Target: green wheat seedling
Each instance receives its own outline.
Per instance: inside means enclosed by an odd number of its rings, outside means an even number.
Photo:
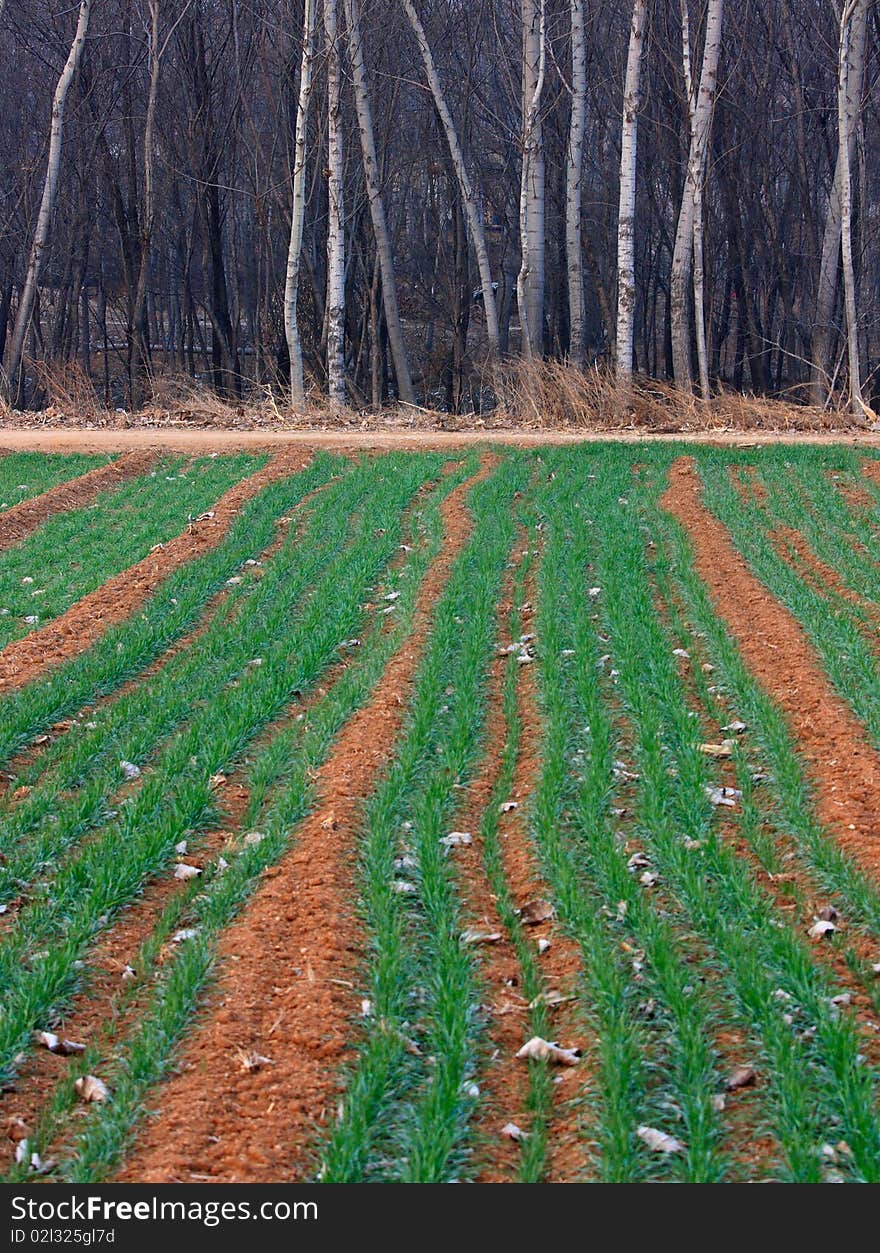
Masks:
[[[418,589],[441,546],[443,531],[440,507],[447,495],[477,467],[470,458],[456,472],[442,479],[413,518],[419,534],[408,539],[413,551],[402,564],[396,585],[400,595],[390,627],[370,630],[340,677],[310,710],[307,723],[291,722],[263,747],[250,768],[250,778],[261,777],[280,750],[286,761],[282,787],[266,794],[254,820],[266,838],[257,846],[244,847],[223,872],[216,860],[207,868],[204,879],[187,886],[170,900],[134,961],[137,978],[118,999],[117,1016],[148,986],[149,998],[138,1021],[116,1045],[112,1028],[104,1049],[112,1046],[112,1059],[96,1043],[73,1065],[40,1118],[33,1144],[43,1153],[57,1140],[77,1102],[74,1084],[79,1074],[98,1071],[109,1076],[113,1089],[112,1105],[95,1107],[65,1174],[79,1182],[104,1178],[118,1162],[142,1111],[150,1088],[166,1074],[176,1046],[192,1020],[215,965],[217,942],[257,886],[263,869],[277,861],[296,838],[296,826],[314,802],[314,773],[326,758],[339,731],[370,694],[389,661],[411,631]],[[169,937],[185,925],[197,932],[198,948],[191,947],[197,937],[167,954],[154,985],[149,986]]]
[[[173,659],[159,674],[110,706],[92,727],[64,737],[41,762],[43,776],[39,785],[5,817],[0,847],[8,858],[0,870],[0,901],[16,894],[41,865],[51,863],[84,832],[109,817],[112,798],[124,780],[124,761],[143,767],[165,739],[201,705],[208,705],[227,684],[240,681],[255,661],[255,648],[283,633],[290,618],[308,602],[312,586],[349,537],[351,524],[368,500],[369,484],[362,475],[353,475],[321,494],[320,502],[302,536],[291,536],[255,586],[232,598],[225,611],[188,650]],[[81,793],[71,794],[70,789],[85,784]]]
[[[744,505],[731,483],[723,465],[712,456],[700,456],[700,468],[705,480],[707,504],[728,528],[737,547],[747,560],[757,576],[800,622],[817,651],[832,682],[866,727],[874,744],[880,747],[880,675],[875,654],[850,613],[838,612],[836,604],[808,584],[777,552],[755,508]]]
[[[247,503],[219,546],[172,573],[136,615],[106,632],[93,646],[40,679],[0,699],[0,764],[5,763],[35,736],[102,697],[113,692],[144,669],[197,624],[209,601],[249,557],[255,559],[274,539],[277,518],[296,507],[305,494],[322,485],[343,463],[321,454],[301,473],[271,485]]]
[[[608,592],[603,598],[626,702],[639,729],[638,766],[654,797],[653,812],[645,818],[644,837],[655,861],[728,971],[740,1003],[761,1031],[777,1090],[778,1133],[794,1177],[818,1178],[817,1136],[827,1127],[842,1126],[856,1165],[866,1179],[875,1177],[878,1170],[874,1075],[858,1060],[858,1034],[849,1017],[839,1015],[831,1000],[835,991],[824,970],[817,966],[807,943],[778,918],[771,900],[754,881],[750,868],[714,835],[704,790],[712,783],[711,768],[694,740],[693,723],[672,653],[672,645],[646,590],[643,544],[635,528],[628,532],[616,516],[605,530],[601,566]],[[800,1034],[782,1019],[777,989],[805,1015],[810,1029]],[[804,1096],[810,1075],[813,1099],[808,1108]],[[684,840],[703,845],[695,858]],[[791,1118],[799,1100],[800,1114]]]
[[[330,1182],[382,1177],[425,1182],[460,1178],[464,1167],[469,1126],[476,1100],[473,1078],[476,1050],[478,990],[472,953],[460,942],[464,927],[455,874],[441,842],[459,802],[457,794],[477,756],[483,733],[486,673],[497,634],[497,598],[515,535],[511,506],[515,492],[526,490],[529,468],[522,457],[510,457],[470,495],[475,535],[457,561],[435,615],[430,643],[418,674],[402,740],[393,763],[367,806],[362,854],[362,907],[369,938],[371,1014],[339,1119],[324,1148],[320,1178]],[[411,896],[397,889],[405,883]]]
[[[681,1112],[687,1146],[683,1164],[684,1178],[707,1181],[723,1177],[725,1166],[718,1147],[720,1132],[712,1095],[720,1088],[711,1043],[711,1024],[706,1007],[693,997],[694,970],[685,963],[679,941],[668,922],[658,914],[632,874],[611,822],[610,807],[614,786],[614,764],[620,753],[611,717],[611,703],[600,682],[599,644],[592,621],[593,602],[582,594],[591,546],[589,529],[578,538],[573,533],[559,568],[558,605],[541,633],[544,681],[552,703],[582,729],[576,760],[582,760],[583,778],[577,794],[570,803],[573,811],[572,833],[555,837],[566,841],[569,860],[581,870],[581,894],[598,898],[597,917],[643,952],[642,996],[656,1001],[655,1016],[668,1022],[667,1057],[661,1069],[667,1091],[666,1103]],[[565,516],[554,495],[556,479],[544,502],[548,520]],[[587,507],[596,493],[587,480],[580,483],[582,496],[574,504]],[[560,478],[569,487],[577,481],[577,467],[568,464]],[[620,1137],[621,1147],[627,1145],[635,1126],[629,1125]],[[617,495],[625,483],[612,481],[606,487]],[[548,609],[542,597],[542,616]]]
[[[362,534],[328,570],[302,618],[291,625],[289,635],[264,648],[264,666],[250,668],[246,681],[226,688],[208,709],[200,710],[188,726],[172,738],[138,792],[121,807],[120,815],[56,875],[49,900],[28,906],[18,915],[16,931],[0,944],[0,977],[8,991],[0,1022],[0,1072],[8,1072],[33,1027],[67,996],[77,980],[75,964],[84,947],[135,894],[146,877],[156,873],[172,855],[176,842],[206,822],[214,809],[212,777],[235,762],[263,726],[277,716],[297,691],[305,691],[338,653],[338,644],[360,624],[365,592],[397,549],[401,513],[424,479],[424,460],[403,460],[387,457],[383,494],[378,492],[371,519],[377,527]],[[52,948],[37,952],[38,945],[49,942]]]
[[[52,488],[76,478],[115,459],[111,457],[76,454],[47,454],[35,452],[13,452],[0,456],[0,517],[8,509],[33,498]]]
[[[200,460],[188,466],[184,460],[162,461],[149,474],[120,484],[86,508],[55,514],[22,542],[4,551],[0,569],[0,647],[57,618],[76,602],[114,576],[147,556],[151,548],[174,537],[183,530],[189,520],[210,509],[219,496],[266,460],[242,456]]]

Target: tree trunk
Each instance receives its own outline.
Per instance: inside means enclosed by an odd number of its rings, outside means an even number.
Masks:
[[[634,0],[624,93],[618,226],[618,296],[616,342],[616,369],[618,380],[625,382],[631,378],[633,370],[634,315],[636,298],[634,251],[634,234],[636,199],[637,141],[641,62],[646,20],[646,0]]]
[[[159,44],[161,0],[148,0],[150,16],[150,81],[144,135],[144,205],[141,220],[141,241],[139,269],[132,318],[132,352],[130,385],[132,410],[140,408],[143,398],[143,375],[149,356],[149,345],[144,329],[147,286],[149,271],[151,243],[155,219],[154,172],[154,144],[156,111],[161,64],[161,55]]]
[[[671,306],[673,365],[676,386],[683,391],[691,392],[691,341],[688,305],[688,281],[691,275],[694,252],[694,229],[697,197],[702,196],[707,149],[715,98],[720,54],[724,0],[709,0],[701,74],[696,99],[689,90],[690,137],[688,163],[677,227],[671,274]],[[691,84],[690,55],[686,13],[686,0],[682,0],[686,83]]]
[[[824,406],[828,398],[828,381],[834,314],[838,288],[838,274],[841,252],[841,197],[842,169],[839,144],[833,182],[829,197],[823,242],[811,341],[810,401],[813,405]],[[867,32],[868,5],[859,7],[853,16],[850,38],[849,67],[847,82],[847,108],[851,116],[857,116],[861,103],[863,89]],[[851,166],[855,150],[855,126],[850,133],[849,156]]]
[[[313,70],[315,55],[316,9],[317,0],[305,0],[304,6],[302,58],[296,124],[293,178],[293,197],[284,300],[284,321],[289,356],[291,405],[295,408],[302,408],[305,403],[302,348],[298,322],[298,296],[305,211],[306,163],[308,120],[313,83]]]
[[[70,88],[80,63],[88,29],[91,10],[91,0],[81,0],[77,27],[67,60],[56,87],[53,102],[47,169],[42,198],[30,254],[26,278],[19,304],[6,362],[5,371],[11,397],[17,400],[20,390],[20,372],[25,340],[30,323],[43,257],[49,241],[53,213],[56,200],[62,150],[65,107]]]
[[[866,20],[869,0],[846,0],[841,16],[838,73],[838,107],[841,225],[841,241],[848,352],[850,405],[854,417],[866,422],[869,415],[862,397],[858,315],[856,297],[852,242],[852,197],[851,152],[858,117],[860,102],[850,91],[851,59],[853,28],[857,21]]]
[[[328,319],[327,366],[329,398],[332,405],[341,407],[346,401],[345,355],[345,246],[343,206],[343,165],[341,103],[341,60],[338,29],[337,0],[324,0],[324,24],[327,47],[328,104],[328,191],[329,203],[327,249],[327,315]]]
[[[521,264],[517,286],[523,355],[530,358],[543,355],[543,343],[545,267],[545,162],[541,113],[541,103],[546,74],[546,0],[522,0],[523,46],[523,116],[520,212]]]
[[[480,208],[468,174],[461,146],[452,117],[445,99],[431,49],[426,34],[412,0],[401,0],[416,38],[425,68],[426,76],[443,127],[460,190],[469,231],[480,274],[491,366],[496,394],[500,399],[502,392],[502,381],[500,371],[500,345],[498,317],[487,242]]]
[[[366,69],[364,61],[358,0],[345,0],[345,6],[357,115],[361,141],[365,180],[380,269],[382,295],[385,319],[400,399],[407,404],[414,404],[415,400],[398,305],[396,279],[391,243],[382,195]]]
[[[579,369],[583,369],[585,358],[584,292],[581,238],[583,155],[586,121],[586,47],[584,21],[584,0],[571,0],[570,13],[572,52],[572,107],[569,137],[566,186],[566,259],[568,282],[569,320],[569,360]]]

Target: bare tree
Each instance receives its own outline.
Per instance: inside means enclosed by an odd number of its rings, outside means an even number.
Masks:
[[[284,298],[284,323],[289,356],[291,404],[297,409],[305,404],[302,345],[298,321],[298,299],[305,212],[305,195],[308,122],[313,84],[313,71],[315,51],[317,0],[304,0],[303,34],[299,92],[298,96],[293,171],[293,191],[290,232]]]
[[[328,387],[331,404],[344,406],[346,399],[345,336],[345,239],[343,209],[343,167],[341,93],[341,58],[339,41],[337,0],[324,0],[324,24],[327,48],[328,103],[327,112],[328,147],[328,191],[329,213],[327,243],[327,355]]]
[[[53,100],[47,168],[42,198],[31,248],[26,278],[19,304],[5,365],[5,372],[12,395],[17,397],[20,390],[20,372],[25,340],[30,324],[43,257],[49,240],[57,192],[62,152],[65,109],[70,88],[80,63],[88,31],[91,12],[91,0],[81,0],[77,27],[67,60],[57,83]]]
[[[350,52],[354,84],[356,109],[361,140],[364,172],[381,277],[384,312],[399,396],[406,404],[414,404],[415,400],[398,305],[396,279],[391,243],[382,195],[366,69],[364,61],[358,0],[345,0]]]
[[[581,236],[582,228],[582,187],[587,98],[586,46],[584,15],[584,0],[570,0],[570,18],[572,55],[572,100],[566,176],[566,249],[569,305],[569,360],[579,368],[583,368],[585,357],[584,288]]]
[[[469,231],[479,270],[491,364],[497,394],[501,395],[500,362],[500,339],[497,309],[486,235],[478,201],[467,170],[463,152],[451,113],[445,98],[429,42],[413,1],[402,0],[403,6],[415,35],[436,109],[440,117],[459,187]]]
[[[724,0],[708,0],[705,38],[699,87],[694,97],[692,86],[688,93],[689,125],[690,138],[688,162],[676,234],[670,282],[673,362],[676,386],[683,391],[691,391],[691,340],[688,307],[688,282],[693,265],[697,203],[702,201],[707,151],[715,100],[721,43]],[[691,83],[689,35],[686,0],[681,0],[685,70],[687,83]],[[702,273],[700,279],[700,292],[702,297]]]
[[[840,228],[846,321],[850,403],[853,415],[863,421],[875,415],[866,406],[862,395],[858,316],[853,258],[852,231],[852,190],[851,153],[860,105],[860,94],[851,89],[853,27],[867,21],[868,0],[846,0],[841,11],[838,71],[838,108],[840,191]]]
[[[618,290],[616,343],[616,370],[618,379],[625,383],[631,378],[633,370],[634,324],[636,293],[634,247],[635,228],[638,116],[640,101],[641,63],[645,32],[647,0],[634,0],[631,22],[623,105],[617,248]]]
[[[517,285],[523,356],[530,357],[543,354],[545,263],[545,178],[546,172],[541,111],[542,98],[546,76],[546,0],[522,0],[523,46],[523,92],[522,161],[520,203],[520,231],[521,263]]]
[[[841,247],[841,195],[842,167],[838,143],[836,162],[826,215],[811,344],[811,402],[820,406],[825,404],[828,394],[828,371],[834,309],[837,297]],[[854,12],[850,37],[849,70],[847,77],[847,114],[852,117],[858,116],[862,96],[867,38],[868,5],[863,5]],[[851,166],[855,150],[856,126],[850,128],[849,159]]]

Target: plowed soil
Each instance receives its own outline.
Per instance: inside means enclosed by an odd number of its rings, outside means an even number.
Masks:
[[[700,477],[692,458],[684,457],[675,462],[670,473],[670,486],[661,503],[687,528],[696,554],[697,570],[710,589],[720,614],[725,618],[748,666],[785,712],[800,751],[808,765],[822,821],[832,830],[842,847],[874,875],[880,878],[880,755],[870,745],[867,731],[825,676],[819,658],[800,625],[755,576],[734,546],[728,530],[703,503]]]
[[[352,1045],[351,1021],[360,1009],[356,991],[362,957],[362,928],[355,914],[357,836],[362,807],[390,757],[402,725],[410,689],[430,635],[433,609],[473,526],[462,504],[476,480],[490,474],[495,460],[487,459],[479,475],[456,488],[442,505],[446,536],[443,549],[420,589],[413,632],[387,668],[370,701],[345,726],[317,779],[318,803],[298,832],[295,848],[264,876],[263,886],[239,920],[225,932],[219,951],[221,978],[206,1020],[192,1035],[183,1054],[180,1072],[159,1091],[159,1116],[145,1128],[119,1179],[126,1182],[273,1182],[301,1179],[309,1167],[316,1128],[331,1114],[339,1089],[339,1069]],[[273,1060],[255,1071],[244,1068],[241,1056],[255,1052]]]
[[[126,453],[110,464],[98,467],[77,478],[61,484],[0,514],[0,551],[24,539],[54,514],[81,508],[91,503],[102,493],[112,489],[124,481],[147,473],[156,461],[156,453],[147,448]]]
[[[42,629],[34,632],[0,650],[0,691],[23,685],[88,648],[111,627],[129,618],[174,570],[219,546],[244,504],[271,483],[302,470],[311,458],[311,453],[288,450],[277,454],[267,465],[226,492],[215,505],[210,516],[194,521],[179,535],[71,606],[69,610]]]

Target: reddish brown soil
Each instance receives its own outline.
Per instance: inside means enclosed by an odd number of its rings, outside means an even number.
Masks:
[[[757,579],[735,547],[726,528],[703,503],[699,475],[692,458],[680,458],[670,470],[670,486],[661,503],[688,529],[696,555],[697,569],[710,590],[747,663],[769,693],[784,710],[815,787],[820,817],[832,830],[842,847],[874,875],[880,875],[880,755],[869,744],[867,731],[832,686],[802,627]]]
[[[447,541],[420,589],[413,632],[387,668],[369,703],[348,722],[317,778],[319,802],[297,833],[296,847],[263,877],[265,882],[241,918],[226,932],[220,946],[221,977],[209,1014],[184,1049],[180,1071],[162,1089],[159,1117],[146,1127],[120,1178],[140,1182],[268,1182],[302,1178],[308,1167],[315,1126],[325,1120],[339,1092],[340,1068],[351,1045],[351,1020],[359,1010],[355,990],[363,958],[361,928],[355,914],[357,832],[363,805],[392,752],[405,715],[407,696],[431,631],[431,612],[473,527],[463,504],[474,478],[452,491],[443,507]],[[254,1051],[273,1060],[258,1070],[245,1070],[241,1058]],[[495,462],[486,462],[478,477],[488,476]]]
[[[138,976],[137,957],[142,946],[151,936],[162,913],[173,897],[183,892],[189,885],[177,880],[169,872],[149,882],[140,900],[122,914],[96,944],[88,958],[88,982],[85,991],[77,998],[57,1029],[66,1038],[91,1045],[97,1043],[107,1047],[128,1028],[138,1008],[138,996],[128,997],[133,987],[121,978],[126,967],[132,964]],[[50,1098],[53,1086],[68,1075],[69,1061],[42,1049],[35,1049],[21,1068],[14,1084],[0,1099],[0,1123],[9,1118],[21,1118],[27,1127],[33,1127]],[[179,860],[203,869],[221,851],[230,835],[225,828],[212,831],[191,842],[191,850]],[[241,784],[231,781],[221,790],[227,826],[233,825],[248,805],[248,789]],[[50,1147],[47,1155],[57,1159],[65,1146],[56,1144]],[[79,1106],[74,1117],[84,1112]]]
[[[91,503],[102,493],[112,489],[126,480],[147,473],[155,463],[156,455],[154,451],[144,449],[127,453],[108,465],[98,467],[70,481],[61,484],[0,514],[0,550],[10,547],[30,534],[54,514],[81,508]]]
[[[836,570],[821,560],[801,533],[789,527],[780,527],[770,535],[777,551],[809,584],[814,590],[824,595],[830,591],[864,612],[866,616],[877,621],[880,617],[880,607],[850,588]],[[867,634],[872,647],[877,645],[876,635]]]
[[[509,733],[503,706],[507,657],[497,656],[490,675],[486,729],[487,752],[478,776],[469,789],[464,811],[456,823],[473,834],[474,844],[457,848],[455,854],[470,926],[503,934],[500,942],[479,947],[480,971],[487,995],[488,1034],[493,1053],[479,1080],[483,1098],[476,1128],[485,1146],[478,1182],[511,1182],[517,1180],[521,1149],[518,1143],[500,1135],[501,1128],[512,1121],[528,1133],[532,1114],[528,1111],[529,1067],[515,1056],[530,1035],[528,1004],[522,992],[522,972],[512,940],[500,920],[483,863],[482,843],[478,834],[486,807],[492,803]],[[547,899],[552,895],[539,873],[522,816],[540,769],[539,747],[541,732],[534,705],[527,702],[528,666],[519,670],[519,711],[523,724],[514,785],[509,798],[516,801],[519,809],[500,816],[498,830],[506,876],[515,903],[520,907],[533,899]],[[581,966],[576,946],[550,921],[534,929],[535,935],[552,936],[552,946],[541,959],[545,988],[574,995]],[[581,1044],[568,1004],[555,1010],[554,1028],[566,1045]],[[576,1121],[561,1113],[550,1132],[556,1142],[576,1138]],[[512,577],[507,579],[506,598],[499,607],[501,623],[509,622]],[[581,1071],[556,1087],[560,1105]],[[502,645],[511,643],[509,628],[499,632]],[[583,1164],[572,1160],[568,1164],[573,1170]]]
[[[185,531],[75,604],[64,614],[44,628],[10,644],[0,652],[0,691],[23,685],[88,648],[110,628],[131,616],[176,568],[219,546],[243,505],[270,483],[301,470],[310,461],[310,454],[288,451],[277,455],[264,467],[226,492],[213,507],[213,516],[192,522]]]

